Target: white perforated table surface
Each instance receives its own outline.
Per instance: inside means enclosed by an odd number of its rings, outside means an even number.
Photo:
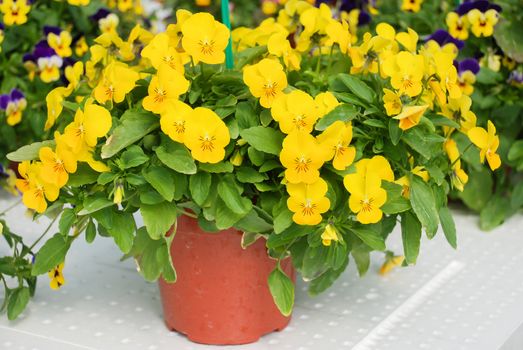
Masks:
[[[291,324],[283,332],[270,334],[255,344],[231,347],[236,350],[279,349],[485,349],[497,349],[506,344],[503,349],[523,349],[523,337],[514,337],[523,330],[516,331],[523,321],[523,216],[517,215],[504,226],[490,233],[483,233],[477,229],[475,216],[462,211],[455,211],[458,230],[458,251],[451,250],[441,233],[432,242],[424,238],[417,266],[395,270],[385,277],[378,276],[377,271],[382,262],[383,254],[373,254],[370,270],[365,278],[358,278],[353,263],[331,289],[319,297],[309,298],[304,282],[298,281],[295,310]],[[4,313],[0,319],[0,349],[137,349],[154,350],[158,349],[195,350],[221,348],[193,344],[181,335],[169,331],[164,327],[157,286],[143,281],[136,271],[132,261],[119,262],[120,255],[112,240],[98,237],[92,245],[77,241],[69,253],[65,270],[66,285],[59,291],[50,290],[47,275],[40,278],[36,296],[18,321],[8,322]],[[49,221],[33,223],[24,215],[24,209],[20,205],[7,215],[12,228],[28,237],[36,238]],[[395,230],[387,244],[399,253],[402,251],[399,231]],[[0,212],[14,201],[0,194]],[[0,241],[0,254],[5,253],[6,244]]]

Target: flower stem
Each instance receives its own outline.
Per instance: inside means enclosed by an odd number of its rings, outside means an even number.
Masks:
[[[38,238],[29,248],[29,251],[32,251],[33,249],[41,240],[49,231],[58,218],[58,216],[52,220],[45,230]]]

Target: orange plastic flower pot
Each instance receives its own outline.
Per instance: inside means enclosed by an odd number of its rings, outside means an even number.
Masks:
[[[205,344],[224,345],[242,344],[255,342],[264,334],[284,329],[290,321],[290,317],[285,317],[280,313],[275,305],[267,284],[267,278],[276,265],[276,261],[267,256],[265,240],[261,239],[246,249],[241,248],[241,233],[233,228],[216,233],[207,233],[201,230],[196,220],[182,215],[178,218],[177,229],[171,248],[173,262],[177,272],[177,282],[170,284],[162,280],[159,282],[165,321],[168,328],[184,334],[192,341]],[[295,281],[295,271],[290,260],[284,260],[281,267]]]

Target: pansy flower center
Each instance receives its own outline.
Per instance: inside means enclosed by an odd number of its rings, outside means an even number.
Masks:
[[[314,215],[315,211],[317,207],[317,204],[314,203],[312,199],[307,198],[305,201],[300,204],[301,210],[303,216],[310,216]]]
[[[201,53],[205,55],[212,55],[214,51],[214,46],[215,42],[214,40],[210,40],[207,38],[203,39],[205,40],[200,40],[199,42]]]
[[[362,206],[362,210],[365,212],[369,212],[372,211],[372,204],[374,201],[374,199],[373,198],[369,198],[365,197],[364,199],[360,200],[360,205]]]
[[[199,140],[201,143],[200,147],[202,151],[208,151],[212,152],[214,149],[214,141],[216,140],[215,136],[210,136],[210,135],[206,133],[205,135],[199,137]]]
[[[302,157],[296,157],[294,161],[295,165],[295,171],[299,173],[302,172],[308,172],[309,170],[310,163],[312,163],[312,161],[311,159],[304,156],[300,156]]]

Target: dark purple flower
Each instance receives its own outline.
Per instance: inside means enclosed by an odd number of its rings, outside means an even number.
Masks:
[[[371,22],[371,17],[369,13],[365,11],[361,10],[358,17],[358,26],[362,26],[367,24]]]
[[[464,42],[453,37],[446,31],[442,29],[438,29],[433,33],[426,38],[425,40],[426,42],[432,40],[436,41],[440,46],[444,46],[445,44],[452,43],[456,45],[458,49],[462,49],[464,46]]]
[[[0,23],[0,29],[2,32],[5,28],[5,26],[1,21]]]
[[[98,10],[94,15],[90,16],[90,20],[91,19],[95,21],[98,21],[103,18],[105,18],[111,13],[108,9],[102,8]]]
[[[55,50],[51,48],[48,44],[46,40],[42,40],[35,45],[35,48],[33,52],[34,59],[35,61],[42,57],[48,57],[55,56],[56,54]]]
[[[516,70],[512,70],[510,74],[508,80],[508,82],[516,85],[523,85],[523,71]]]
[[[466,71],[470,71],[474,74],[478,73],[480,69],[480,66],[477,60],[473,58],[467,58],[460,61],[455,61],[454,63],[460,75],[464,72]]]
[[[481,12],[485,12],[490,9],[494,9],[499,12],[501,12],[502,8],[498,5],[490,3],[488,0],[479,0],[475,1],[466,1],[461,4],[456,8],[456,11],[460,16],[464,15],[473,9],[477,9],[481,11]]]
[[[19,89],[13,88],[10,93],[10,97],[12,101],[17,101],[25,98],[25,95]]]
[[[55,33],[53,34],[59,35],[62,31],[63,30],[59,27],[53,26],[44,26],[43,30],[46,37],[49,33]]]
[[[20,101],[25,99],[25,97],[23,93],[19,89],[13,88],[9,94],[4,94],[0,95],[0,109],[5,110],[9,107],[8,106],[11,102],[16,103]]]
[[[26,53],[28,54],[24,54],[23,59],[24,64],[25,62],[30,61],[35,62],[35,58],[33,54],[31,53]]]
[[[6,110],[8,105],[10,101],[10,95],[8,94],[3,94],[1,95],[0,96],[0,109],[5,110]]]

